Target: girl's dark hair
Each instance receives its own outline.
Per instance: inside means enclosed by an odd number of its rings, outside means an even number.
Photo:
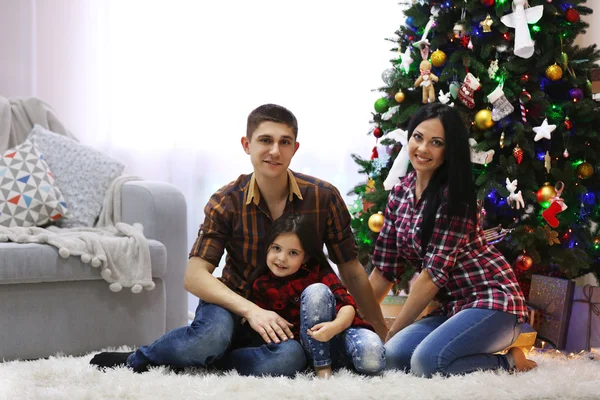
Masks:
[[[472,164],[470,160],[470,153],[469,134],[461,119],[458,111],[451,107],[441,103],[431,103],[420,108],[410,121],[408,127],[408,139],[409,141],[416,127],[424,121],[435,118],[439,119],[443,127],[445,135],[444,162],[435,172],[422,195],[422,199],[426,201],[421,229],[421,237],[422,255],[426,252],[433,230],[437,211],[444,198],[444,193],[447,187],[448,193],[448,213],[450,218],[463,215],[467,212],[468,217],[475,218],[477,213],[476,194],[472,173]]]
[[[328,268],[330,265],[323,251],[323,243],[317,230],[317,225],[314,220],[305,215],[300,215],[294,213],[281,216],[274,222],[264,241],[264,250],[265,258],[261,263],[250,275],[247,282],[251,286],[255,279],[267,272],[266,255],[270,246],[279,234],[295,233],[298,237],[307,258],[305,263],[308,267],[318,265],[322,268]]]

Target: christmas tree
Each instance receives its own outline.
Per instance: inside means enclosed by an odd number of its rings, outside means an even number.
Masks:
[[[377,233],[381,228],[388,192],[406,167],[408,158],[401,150],[406,143],[406,128],[410,118],[424,103],[438,101],[451,105],[459,111],[471,134],[473,174],[481,207],[481,220],[488,237],[512,264],[525,294],[529,293],[529,279],[535,274],[573,278],[589,272],[600,273],[600,160],[596,150],[600,148],[600,106],[592,98],[591,73],[600,57],[595,45],[583,49],[574,44],[574,38],[590,26],[579,17],[593,13],[584,0],[502,0],[418,0],[403,4],[405,20],[393,38],[391,66],[382,72],[381,96],[374,105],[372,134],[376,142],[370,159],[352,155],[367,179],[352,190],[359,197],[351,209],[361,262],[369,268]],[[405,283],[416,271],[407,271]]]

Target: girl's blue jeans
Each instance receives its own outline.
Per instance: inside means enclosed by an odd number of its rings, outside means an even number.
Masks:
[[[349,328],[334,337],[328,342],[321,342],[307,335],[307,329],[311,328],[318,323],[332,321],[336,318],[336,304],[335,297],[327,286],[321,283],[317,283],[309,286],[304,290],[301,296],[301,315],[300,340],[309,361],[315,367],[331,366],[335,369],[346,367],[362,374],[370,375],[377,374],[385,368],[385,351],[382,341],[376,333],[366,328]]]
[[[502,355],[493,353],[501,351],[513,343],[520,334],[522,326],[515,315],[500,311],[473,308],[463,310],[449,318],[445,316],[435,316],[423,318],[397,333],[385,344],[387,363],[386,368],[410,371],[419,376],[430,377],[437,373],[444,375],[464,374],[480,370],[513,370],[515,361],[510,354]]]

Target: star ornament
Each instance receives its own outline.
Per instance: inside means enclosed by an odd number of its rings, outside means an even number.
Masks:
[[[533,128],[533,130],[536,134],[534,138],[534,141],[538,141],[543,138],[550,140],[551,138],[551,133],[556,129],[556,125],[549,125],[548,122],[547,117],[540,126],[536,127]]]

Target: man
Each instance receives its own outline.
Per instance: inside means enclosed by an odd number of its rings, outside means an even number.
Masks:
[[[381,338],[385,338],[387,328],[364,269],[357,259],[357,248],[350,226],[351,218],[339,192],[333,185],[310,176],[292,172],[288,168],[292,158],[298,149],[297,135],[298,129],[296,118],[290,111],[278,105],[265,104],[249,113],[246,136],[240,139],[244,150],[251,158],[254,173],[241,176],[215,193],[205,207],[205,220],[191,251],[185,277],[185,289],[200,298],[192,326],[175,329],[148,346],[143,346],[133,353],[99,353],[90,363],[104,368],[125,365],[140,373],[153,365],[168,365],[176,367],[200,366],[233,369],[244,375],[283,375],[292,376],[305,368],[306,359],[302,347],[290,330],[291,324],[274,312],[265,310],[248,300],[250,290],[246,281],[249,275],[264,259],[263,240],[273,221],[288,212],[311,215],[316,220],[318,231],[328,249],[330,258],[337,264],[342,279],[356,300],[363,315],[374,327]],[[239,348],[235,345],[235,338],[243,319],[263,337],[265,344],[259,347]],[[227,255],[222,277],[217,279],[212,274],[226,249]]]

